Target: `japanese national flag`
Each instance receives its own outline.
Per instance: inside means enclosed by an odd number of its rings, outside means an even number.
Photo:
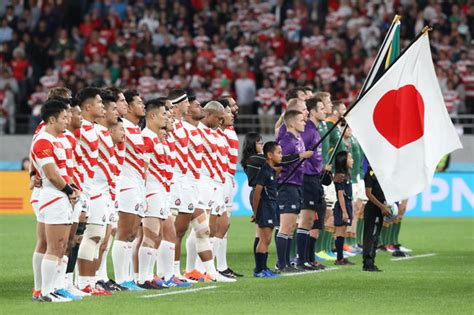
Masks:
[[[430,50],[428,34],[425,33],[403,53],[382,76],[368,91],[348,114],[346,119],[354,134],[360,143],[379,181],[388,202],[398,201],[414,195],[424,190],[431,182],[437,164],[444,155],[462,147],[461,143],[448,114],[435,72]]]

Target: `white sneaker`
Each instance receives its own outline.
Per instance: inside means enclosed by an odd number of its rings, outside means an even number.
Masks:
[[[73,286],[70,287],[66,289],[71,293],[76,296],[82,297],[91,296],[91,294],[78,289],[77,287]]]
[[[71,302],[72,300],[68,298],[63,297],[54,293],[49,293],[51,294],[44,295],[40,295],[39,300],[39,301],[44,302],[62,303],[65,302]]]
[[[213,279],[217,282],[225,282],[229,283],[232,282],[236,282],[236,279],[226,277],[218,273],[219,274],[213,275],[210,277]]]

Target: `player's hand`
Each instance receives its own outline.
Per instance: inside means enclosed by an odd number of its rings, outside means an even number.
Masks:
[[[381,209],[383,216],[390,216],[392,212],[391,211],[389,206],[388,205],[384,205]]]
[[[73,188],[74,193],[70,195],[69,194],[69,199],[72,205],[74,206],[78,200],[81,193],[80,190]]]
[[[311,157],[313,155],[314,151],[313,151],[310,150],[306,151],[302,153],[299,154],[299,157],[303,159],[307,159]]]
[[[35,175],[30,177],[29,189],[31,190],[36,187],[37,188],[41,188],[42,186],[42,182],[41,177]]]
[[[346,177],[344,173],[335,173],[333,179],[334,182],[336,183],[340,183],[344,182],[345,178]]]
[[[343,212],[343,214],[342,218],[343,222],[348,223],[349,219],[348,213],[347,212]]]
[[[256,219],[255,220],[255,215],[252,215],[251,218],[251,222],[250,220],[251,223],[255,223]]]
[[[331,164],[327,164],[324,169],[326,171],[330,172],[332,169],[332,165]]]

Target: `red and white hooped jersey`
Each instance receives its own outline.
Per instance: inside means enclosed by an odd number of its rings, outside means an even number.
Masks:
[[[49,188],[56,190],[61,194],[63,193],[53,185],[45,175],[43,167],[48,164],[54,163],[60,176],[61,176],[67,184],[69,181],[67,166],[67,161],[66,152],[63,146],[63,141],[47,132],[40,132],[33,141],[31,154],[32,158],[32,162],[34,165],[36,170],[38,170],[42,180],[42,189]]]
[[[236,172],[236,168],[238,160],[239,139],[235,130],[234,127],[230,126],[224,129],[224,135],[227,141],[228,149],[227,155],[228,157],[228,173],[229,173],[233,176],[234,176]]]
[[[125,158],[119,182],[120,182],[120,190],[131,188],[140,187],[144,186],[145,173],[143,156],[144,146],[143,138],[139,127],[128,120],[124,118],[123,120],[123,124],[125,131]]]
[[[167,174],[168,186],[171,187],[173,180],[174,169],[176,162],[176,148],[174,136],[170,133],[168,133],[166,139],[163,143],[167,157],[167,168],[166,166]]]
[[[266,114],[269,110],[278,99],[276,90],[272,88],[265,88],[263,87],[259,89],[258,88],[257,93],[256,100],[260,102],[261,106],[259,108],[259,114],[261,114],[260,111]]]
[[[79,162],[78,169],[83,175],[83,179],[81,185],[83,191],[90,195],[92,192],[93,181],[97,165],[99,139],[93,123],[83,118],[81,127],[74,132],[74,134],[77,140],[76,149],[76,155],[80,158],[75,160]]]
[[[78,158],[76,148],[77,144],[77,140],[73,133],[67,130],[66,130],[64,134],[71,146],[73,158],[73,165],[71,179],[74,184],[80,189],[82,189],[81,186],[83,179],[83,174],[81,174],[78,168],[79,160],[79,156]]]
[[[113,185],[110,190],[112,201],[115,201],[117,198],[117,193],[118,193],[120,189],[119,184],[119,180],[120,176],[123,166],[125,158],[125,142],[123,142],[115,145],[114,149],[115,153],[115,158],[117,162],[117,164],[115,168],[113,168],[114,174],[114,180]]]
[[[115,180],[116,182],[115,174],[117,173],[118,163],[116,158],[114,144],[109,129],[99,124],[96,124],[95,127],[97,133],[99,137],[98,158],[98,168],[94,180],[94,186],[98,191],[94,192],[98,194],[108,190],[110,193],[115,195]]]
[[[218,147],[217,156],[216,171],[219,176],[215,177],[216,180],[220,182],[225,183],[225,174],[228,172],[229,168],[228,154],[229,148],[226,137],[223,131],[219,127],[216,131],[217,149]]]
[[[217,136],[216,131],[206,126],[200,122],[197,128],[200,130],[203,142],[203,150],[202,163],[201,174],[205,175],[213,179],[218,175],[216,170],[217,158],[217,153],[218,149],[217,144]]]
[[[200,177],[201,168],[202,164],[202,160],[203,142],[201,134],[197,127],[194,126],[188,122],[183,121],[183,125],[188,135],[189,140],[188,149],[188,169],[191,174],[195,179],[199,179]]]
[[[146,186],[148,192],[160,186],[164,187],[168,192],[169,190],[167,176],[167,157],[165,147],[163,143],[155,132],[148,128],[142,129],[142,134],[144,142],[144,161],[149,164],[146,173]]]
[[[71,141],[70,142],[69,137],[73,137],[74,139],[74,135],[68,130],[65,130],[65,132],[58,135],[58,139],[62,144],[65,151],[66,157],[66,164],[68,176],[71,180],[73,177],[73,175],[75,167],[75,162],[74,158],[73,147]]]
[[[172,132],[175,143],[176,156],[174,170],[176,174],[186,175],[188,168],[189,151],[188,147],[189,143],[189,137],[184,125],[183,121],[177,119],[174,123]]]

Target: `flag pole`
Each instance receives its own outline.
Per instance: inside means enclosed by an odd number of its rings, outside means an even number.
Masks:
[[[359,96],[349,108],[320,139],[313,147],[311,150],[315,150],[329,135],[336,127],[355,107],[359,102],[371,89],[378,81],[378,80],[371,84],[364,92],[362,92]],[[413,44],[417,42],[419,38],[427,33],[427,32],[432,31],[432,27],[428,25],[423,28],[423,29],[407,47],[400,54],[385,71],[386,72],[406,53]],[[298,167],[302,164],[304,160],[302,158],[298,163],[296,167],[294,167],[292,171],[286,176],[282,183],[278,185],[278,189],[292,176]]]
[[[395,25],[400,21],[401,17],[400,15],[395,15],[391,25],[384,39],[380,48],[372,65],[360,91],[357,98],[360,98],[361,94],[366,90],[367,86],[371,84],[375,75],[378,71],[379,67],[381,66],[381,62],[383,57],[387,52],[389,46],[386,46],[387,42],[391,42],[393,39],[393,33],[392,31]],[[347,124],[343,130],[336,144],[326,165],[332,164],[336,153],[340,145],[347,130],[348,126]],[[324,177],[327,175],[324,173],[322,181],[324,181]],[[377,71],[374,70],[377,69]]]

